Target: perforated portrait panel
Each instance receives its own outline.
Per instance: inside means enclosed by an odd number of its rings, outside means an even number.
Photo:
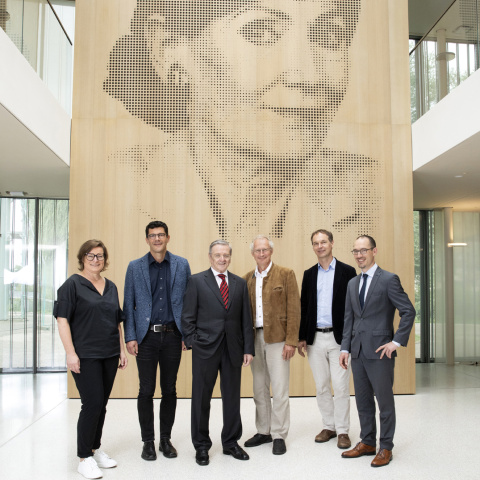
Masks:
[[[121,102],[129,112],[143,122],[171,135],[159,148],[140,148],[115,153],[109,160],[130,166],[139,189],[130,208],[153,219],[165,215],[153,205],[148,205],[149,191],[160,175],[171,185],[173,197],[185,192],[185,169],[193,169],[204,190],[195,201],[205,202],[214,220],[218,236],[233,241],[238,237],[251,238],[260,231],[279,239],[289,227],[301,232],[310,232],[320,224],[339,233],[372,231],[378,220],[381,195],[374,181],[381,167],[377,160],[359,154],[323,147],[329,128],[344,98],[349,82],[349,51],[361,10],[361,0],[326,0],[314,1],[280,0],[166,1],[138,0],[129,34],[118,39],[110,54],[107,77],[103,84],[104,91]],[[179,150],[189,158],[178,158]]]
[[[318,262],[309,236],[320,228],[333,232],[335,258],[355,266],[351,250],[356,236],[369,233],[378,241],[380,266],[399,274],[408,291],[412,269],[410,264],[411,200],[411,164],[407,16],[407,0],[87,0],[77,1],[70,204],[70,244],[72,274],[76,249],[88,238],[102,238],[110,252],[110,266],[106,275],[117,283],[122,301],[125,273],[128,262],[147,253],[144,226],[153,219],[165,221],[170,231],[169,251],[187,258],[194,274],[209,267],[208,245],[218,237],[229,241],[233,248],[231,271],[242,276],[255,267],[249,244],[259,234],[268,235],[274,243],[273,262],[294,269],[299,285],[305,270]],[[291,362],[291,395],[313,395],[316,389],[310,372],[298,355]],[[177,385],[178,396],[190,396],[191,356],[185,354]],[[136,397],[138,380],[134,367],[114,391],[114,395]],[[251,380],[242,382],[242,394],[251,395]],[[401,380],[401,357],[397,365],[396,386]],[[412,376],[407,377],[408,388],[396,391],[412,392]]]

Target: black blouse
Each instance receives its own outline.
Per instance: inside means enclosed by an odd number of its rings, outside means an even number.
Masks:
[[[58,289],[53,315],[57,318],[62,317],[69,321],[74,348],[79,358],[109,358],[120,354],[120,343],[118,325],[123,319],[123,313],[120,308],[117,289],[114,283],[106,279],[103,295],[100,294],[91,282],[81,275],[75,274],[66,280],[64,284]]]

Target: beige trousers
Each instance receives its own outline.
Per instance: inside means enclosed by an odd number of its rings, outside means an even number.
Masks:
[[[337,434],[348,434],[350,425],[350,394],[349,390],[350,370],[350,360],[348,363],[348,369],[345,370],[339,366],[340,346],[336,343],[333,332],[323,333],[317,331],[313,345],[307,347],[307,351],[308,359],[316,385],[316,393],[317,403],[323,420],[324,428],[332,431],[336,431]],[[332,397],[330,381],[333,387],[334,397]]]
[[[290,422],[289,387],[290,361],[283,360],[282,354],[285,342],[266,344],[264,338],[263,329],[256,330],[255,347],[255,356],[251,365],[253,377],[253,386],[254,400],[256,407],[256,424],[257,432],[261,434],[271,434],[274,439],[285,439],[288,433]],[[270,394],[270,384],[272,392],[272,400]]]

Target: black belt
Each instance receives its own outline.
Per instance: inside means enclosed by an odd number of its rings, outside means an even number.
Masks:
[[[156,333],[163,332],[174,332],[175,330],[175,328],[168,325],[154,324],[149,327],[149,331],[150,330]]]
[[[263,325],[262,327],[255,327],[256,330],[262,330],[263,329]]]
[[[318,332],[325,333],[333,332],[333,327],[327,327],[325,328],[316,328],[317,333]]]

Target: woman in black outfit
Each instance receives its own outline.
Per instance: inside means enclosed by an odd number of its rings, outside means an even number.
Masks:
[[[96,240],[88,240],[81,246],[77,255],[80,273],[72,275],[58,290],[57,300],[54,307],[54,315],[57,319],[60,337],[66,351],[67,367],[71,370],[82,401],[82,405],[77,426],[77,452],[80,462],[77,471],[86,478],[102,478],[102,473],[99,468],[113,468],[118,464],[104,452],[99,450],[107,403],[118,368],[125,369],[128,361],[125,352],[121,324],[123,314],[120,308],[116,284],[100,275],[108,267],[108,252],[103,242]]]

